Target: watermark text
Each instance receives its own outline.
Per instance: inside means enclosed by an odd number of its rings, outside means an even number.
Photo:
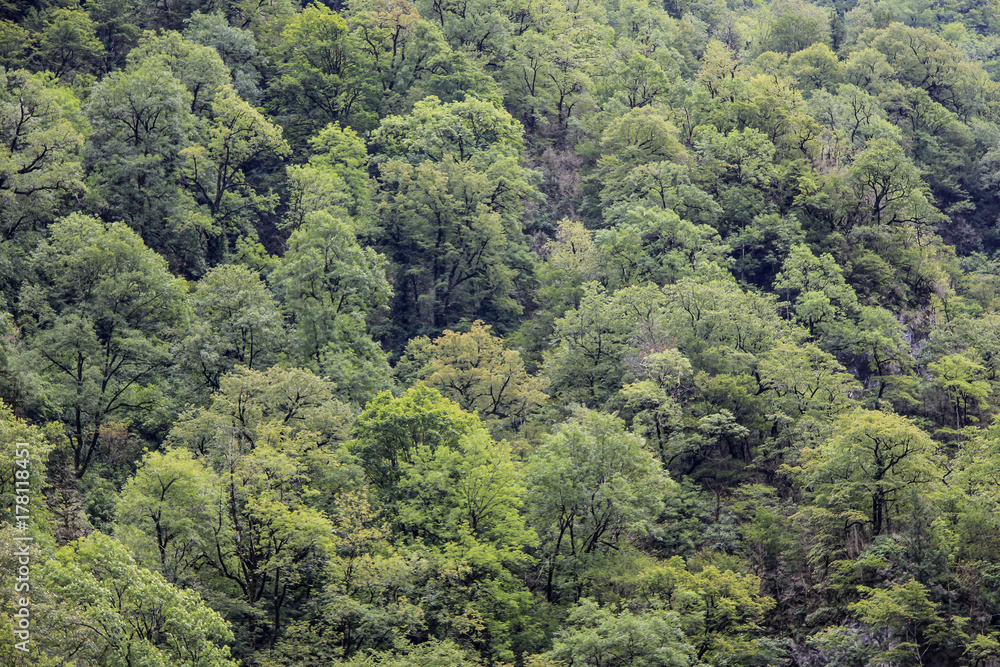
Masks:
[[[16,560],[16,570],[14,588],[15,611],[13,617],[13,632],[15,639],[15,649],[27,653],[30,636],[30,557],[29,546],[33,539],[28,533],[30,522],[31,474],[29,455],[30,451],[28,443],[16,443],[14,470],[15,493],[13,510],[16,529],[21,534],[14,537],[14,548],[13,555]]]

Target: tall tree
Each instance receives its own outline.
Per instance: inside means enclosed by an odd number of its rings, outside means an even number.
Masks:
[[[93,461],[104,424],[111,420],[146,419],[163,406],[157,387],[171,360],[170,345],[186,318],[183,284],[169,273],[164,259],[145,246],[137,235],[122,222],[106,226],[93,217],[74,214],[51,226],[49,238],[41,243],[32,257],[33,284],[22,290],[20,307],[27,345],[40,357],[42,378],[50,385],[49,400],[63,423],[72,469],[77,479],[83,478]]]
[[[530,266],[521,217],[524,199],[533,195],[532,172],[520,166],[522,127],[508,113],[489,102],[473,99],[446,104],[431,96],[416,105],[410,115],[387,117],[373,136],[380,187],[376,202],[381,226],[380,242],[393,264],[394,299],[393,308],[398,327],[392,342],[397,345],[414,334],[435,333],[464,319],[478,318],[495,325],[509,327],[521,310],[516,291],[516,269]]]
[[[804,488],[811,492],[817,504],[828,509],[841,518],[845,540],[861,526],[869,538],[900,529],[907,516],[905,509],[915,491],[925,496],[940,483],[945,474],[938,448],[928,435],[905,418],[877,411],[857,410],[841,416],[835,421],[833,435],[817,446],[804,449],[800,462],[792,471]]]
[[[58,86],[51,76],[17,70],[0,72],[0,275],[0,288],[9,305],[16,303],[17,288],[25,278],[27,257],[49,222],[72,210],[73,200],[84,192],[81,152],[86,129],[79,116],[79,101],[69,89]]]
[[[221,265],[209,271],[198,283],[189,300],[193,317],[178,349],[178,362],[197,378],[197,383],[207,391],[218,391],[221,376],[240,366],[253,370],[265,369],[276,362],[285,346],[286,336],[282,312],[264,282],[252,270],[240,265]]]
[[[639,538],[649,530],[665,499],[676,487],[640,436],[627,432],[623,421],[613,416],[582,409],[543,442],[532,455],[528,466],[529,497],[533,523],[542,537],[543,555],[538,585],[550,601],[575,598],[582,590],[589,559],[608,550],[615,550]]]
[[[288,311],[294,318],[294,352],[300,363],[333,379],[344,393],[360,404],[385,387],[388,366],[384,354],[367,333],[366,317],[387,304],[392,291],[385,274],[385,259],[372,249],[363,247],[358,243],[353,222],[350,218],[342,220],[323,210],[306,214],[302,225],[291,234],[285,256],[280,260],[273,276]]]

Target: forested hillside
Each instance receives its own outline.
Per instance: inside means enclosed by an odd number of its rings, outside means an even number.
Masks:
[[[962,0],[444,0],[350,0],[300,6],[296,0],[0,0],[0,665],[52,667],[630,667],[1000,665],[1000,6]]]

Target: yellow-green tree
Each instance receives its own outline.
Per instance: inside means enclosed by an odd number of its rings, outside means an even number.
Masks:
[[[871,537],[900,530],[905,524],[906,511],[913,493],[926,497],[939,487],[944,475],[943,460],[934,441],[916,425],[903,417],[879,411],[855,410],[838,417],[833,426],[833,435],[817,446],[803,449],[798,465],[789,469],[817,505],[833,512],[842,519],[845,532],[853,525],[861,525]]]
[[[480,321],[475,321],[467,334],[446,330],[443,335],[433,340],[423,337],[412,339],[407,347],[403,361],[397,367],[397,373],[424,382],[458,403],[466,411],[474,411],[489,425],[493,425],[500,429],[515,428],[545,400],[545,381],[529,376],[518,351],[504,348],[502,339],[491,335],[491,327]]]

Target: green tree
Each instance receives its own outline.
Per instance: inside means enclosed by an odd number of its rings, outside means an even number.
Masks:
[[[207,506],[206,497],[191,495],[171,518],[176,531],[172,549],[197,548],[199,557],[190,561],[184,578],[194,576],[211,590],[238,628],[238,645],[242,658],[276,644],[287,624],[287,610],[300,590],[318,586],[332,546],[333,530],[326,508],[343,485],[353,485],[353,471],[342,466],[337,444],[344,436],[351,415],[331,397],[331,384],[306,371],[272,368],[265,372],[241,369],[223,378],[210,406],[184,414],[171,431],[167,444],[194,452],[201,466],[186,463],[183,456],[168,454],[169,460],[150,461],[151,465],[165,465],[167,474],[192,467],[196,473],[191,482],[205,481],[217,489],[219,502]],[[159,508],[156,497],[160,480],[150,483],[148,470],[136,478],[124,511],[137,511],[146,525]],[[208,525],[192,520],[205,512],[211,517]],[[152,546],[148,535],[145,546],[147,553]]]
[[[221,501],[218,477],[188,450],[173,448],[164,453],[150,452],[143,460],[125,486],[116,505],[116,536],[126,546],[141,565],[160,572],[170,583],[196,583],[197,566],[211,543],[213,521],[216,508]]]
[[[107,73],[124,67],[127,53],[135,46],[141,36],[140,19],[140,8],[135,0],[93,0],[87,3],[87,11],[93,23],[95,35],[104,47],[104,53],[100,67],[101,73]]]
[[[260,100],[262,93],[259,87],[261,77],[259,69],[264,63],[257,46],[253,33],[246,29],[231,25],[223,12],[203,13],[196,11],[190,16],[183,33],[186,40],[214,49],[230,71],[233,84],[241,98],[255,104]]]
[[[570,7],[558,2],[524,3],[513,12],[520,26],[515,29],[509,55],[500,65],[505,105],[531,130],[537,130],[557,146],[565,146],[571,138],[572,119],[583,118],[594,105],[592,77],[599,61],[609,53],[613,31],[596,18],[603,9],[592,3],[580,3]]]
[[[905,339],[902,325],[888,309],[875,306],[862,306],[856,328],[851,335],[848,348],[856,350],[864,355],[868,361],[869,368],[878,384],[877,398],[883,398],[888,390],[896,385],[905,386],[905,378],[901,377],[913,364],[910,348]]]
[[[410,463],[415,449],[422,447],[432,451],[441,446],[456,447],[459,439],[477,428],[478,418],[461,410],[455,402],[446,399],[437,391],[419,383],[396,399],[388,391],[378,394],[358,417],[353,447],[370,482],[391,500],[397,492],[396,487],[403,473],[403,466]]]
[[[144,664],[152,666],[173,665],[180,667],[236,667],[226,643],[232,640],[232,632],[219,614],[207,607],[196,591],[175,589],[159,574],[138,566],[117,541],[100,533],[93,534],[63,548],[40,566],[41,586],[46,594],[38,604],[37,651],[62,659],[70,646],[75,659],[93,664],[110,665]]]
[[[368,176],[368,152],[363,140],[351,128],[341,128],[339,123],[331,123],[308,141],[312,154],[307,165],[290,165],[287,170],[292,189],[285,225],[293,228],[301,225],[307,213],[322,211],[337,215],[341,209],[360,220],[364,220],[371,216],[372,183]]]
[[[520,510],[525,494],[523,476],[507,442],[495,443],[477,419],[476,429],[461,437],[455,445],[428,443],[415,448],[401,469],[395,517],[400,542],[408,544],[405,555],[426,558],[426,564],[414,570],[416,593],[424,600],[429,637],[455,640],[478,650],[486,658],[511,659],[510,643],[527,621],[526,616],[532,605],[532,596],[524,586],[523,575],[531,560],[526,551],[538,543],[537,535],[527,527]]]
[[[552,395],[565,402],[574,401],[593,407],[602,405],[619,390],[630,369],[627,361],[637,356],[633,334],[640,329],[649,331],[654,338],[660,331],[656,322],[663,296],[655,285],[633,286],[609,295],[597,282],[584,285],[584,291],[578,308],[566,312],[565,316],[555,319],[552,338],[559,343],[551,347],[544,359],[543,374],[551,383]],[[650,341],[653,346],[660,341]]]
[[[40,244],[32,257],[33,284],[22,290],[20,307],[27,345],[40,357],[42,378],[49,384],[49,401],[64,425],[72,470],[78,480],[84,476],[93,460],[104,424],[113,419],[148,419],[165,406],[156,405],[163,400],[157,386],[170,362],[170,345],[186,317],[183,284],[168,272],[165,260],[144,245],[141,239],[122,222],[106,226],[94,218],[74,214],[51,226],[49,238]]]
[[[246,452],[253,449],[261,428],[270,423],[278,423],[289,429],[293,436],[302,431],[319,440],[328,449],[312,452],[321,459],[331,453],[337,443],[346,440],[353,418],[344,405],[333,398],[334,385],[307,370],[274,366],[262,371],[240,367],[220,378],[220,386],[209,405],[187,411],[171,431],[168,442],[182,442],[200,455],[228,456],[227,449],[233,447]],[[316,479],[326,475],[317,462]],[[219,459],[210,457],[216,465]]]
[[[422,644],[405,646],[402,651],[379,651],[338,663],[344,667],[477,667],[483,663],[469,656],[467,651],[463,650],[452,641],[430,641]]]
[[[855,525],[863,526],[871,537],[892,532],[901,528],[907,517],[907,506],[914,490],[925,497],[933,492],[944,476],[943,462],[935,444],[926,433],[905,418],[877,411],[855,410],[839,417],[833,424],[833,435],[816,446],[803,449],[799,463],[790,469],[801,485],[811,493],[815,503],[832,511],[841,519],[845,533]]]
[[[38,44],[36,55],[40,62],[41,68],[52,72],[56,78],[72,81],[75,75],[88,74],[103,54],[104,48],[95,33],[95,27],[89,15],[84,10],[76,8],[59,8],[51,12],[47,17]]]
[[[962,644],[969,639],[961,629],[969,619],[960,617],[945,618],[940,611],[941,604],[930,600],[927,587],[914,580],[893,584],[891,588],[874,589],[861,586],[860,591],[868,597],[850,605],[851,611],[863,622],[872,627],[889,631],[892,638],[878,643],[879,650],[872,658],[872,662],[890,661],[899,664],[923,664],[932,645]]]
[[[27,258],[48,223],[70,210],[70,202],[84,191],[81,157],[85,128],[79,117],[79,101],[70,90],[57,86],[50,76],[17,70],[0,72],[0,268],[0,287],[8,303],[15,304],[17,290],[26,277]]]
[[[182,82],[159,59],[151,59],[137,64],[124,71],[112,72],[93,87],[85,112],[93,128],[87,143],[87,162],[95,205],[105,218],[124,221],[141,235],[147,245],[169,257],[178,268],[200,273],[203,268],[203,247],[212,233],[210,220],[188,215],[176,183],[180,165],[180,152],[195,139],[195,118],[190,111],[192,97]]]
[[[528,465],[528,497],[532,523],[541,534],[543,554],[539,585],[549,601],[571,599],[581,591],[587,561],[595,555],[627,545],[649,531],[665,499],[676,486],[639,436],[627,432],[623,421],[611,415],[580,409],[571,420],[563,424],[532,453]]]
[[[860,314],[857,296],[854,291],[846,282],[841,268],[829,253],[817,258],[805,244],[793,247],[774,283],[774,288],[792,303],[796,319],[808,329],[811,335],[829,344],[845,335],[844,326]]]
[[[516,429],[545,399],[544,382],[527,374],[520,354],[515,350],[505,349],[502,340],[492,335],[489,326],[476,320],[467,334],[446,330],[441,337],[431,340],[425,337],[412,338],[395,372],[408,380],[420,380],[458,403],[464,410],[477,413],[486,424],[501,429]]]
[[[281,32],[279,51],[281,59],[279,76],[272,80],[269,91],[274,105],[299,111],[295,116],[279,116],[280,120],[287,122],[293,141],[313,133],[309,126],[323,126],[335,121],[367,130],[375,123],[367,106],[372,83],[366,78],[371,65],[359,41],[352,37],[346,21],[338,13],[319,3],[313,3],[294,15]]]
[[[11,314],[0,310],[0,399],[15,411],[17,415],[35,414],[41,406],[42,399],[41,384],[38,378],[36,365],[21,336],[21,330],[17,327]]]
[[[380,243],[393,265],[394,298],[393,309],[399,332],[393,336],[393,344],[417,334],[436,333],[465,319],[481,319],[492,324],[510,326],[522,309],[515,299],[516,268],[530,266],[521,219],[523,199],[533,195],[532,173],[520,166],[522,127],[507,112],[491,103],[474,99],[446,104],[431,96],[416,105],[410,115],[388,117],[373,135],[380,187],[376,205],[381,226]]]
[[[220,377],[240,366],[255,370],[262,370],[275,363],[285,346],[286,335],[282,313],[273,296],[258,275],[248,268],[238,265],[222,265],[211,270],[199,281],[190,299],[192,317],[188,330],[180,343],[177,361],[198,378],[198,384],[211,392],[219,389]]]
[[[859,36],[858,50],[870,49],[881,55],[885,64],[882,68],[889,76],[906,86],[922,88],[928,92],[933,99],[953,111],[961,113],[971,110],[977,103],[976,96],[981,88],[970,65],[964,63],[959,48],[927,29],[908,26],[901,23],[890,23],[885,29],[868,31]]]
[[[485,657],[511,659],[510,642],[524,624],[532,599],[522,580],[523,570],[530,560],[525,551],[537,542],[537,536],[527,528],[520,510],[525,491],[520,469],[507,442],[495,443],[477,417],[466,412],[436,391],[419,383],[397,399],[385,392],[375,397],[358,419],[352,451],[358,456],[367,476],[378,490],[401,555],[410,559],[408,582],[412,595],[423,599],[427,638],[451,639],[478,651]]]
[[[807,91],[812,90],[833,90],[842,80],[842,66],[833,50],[825,43],[820,42],[792,54],[789,58],[789,72],[798,78],[803,89]]]
[[[674,211],[635,206],[621,212],[611,210],[609,217],[615,226],[595,233],[595,240],[604,275],[603,283],[612,288],[616,288],[653,282],[660,285],[674,282],[684,276],[699,274],[706,275],[722,271],[728,246],[722,242],[716,230],[707,225],[695,224],[680,218]]]
[[[0,22],[0,65],[9,70],[14,70],[23,66],[27,54],[32,45],[32,39],[29,32],[23,26],[3,18]]]
[[[992,391],[990,384],[983,377],[987,369],[976,361],[963,354],[949,354],[927,365],[933,376],[933,383],[941,387],[948,395],[954,408],[955,428],[960,429],[971,421],[977,421],[976,416],[968,414],[970,407],[981,410],[986,408],[986,398]]]
[[[803,0],[781,0],[767,6],[763,29],[756,47],[762,51],[773,51],[791,54],[801,51],[815,44],[830,44],[830,13],[824,8]]]
[[[358,243],[354,221],[347,217],[336,217],[324,210],[305,214],[303,223],[292,234],[288,241],[288,249],[276,267],[273,279],[289,313],[294,317],[293,341],[295,358],[301,363],[332,378],[347,396],[360,403],[385,387],[388,371],[386,356],[366,332],[366,317],[388,303],[393,290],[385,276],[385,258],[370,248],[363,247]]]
[[[615,613],[606,607],[598,607],[593,600],[586,599],[577,604],[570,613],[566,627],[557,635],[554,648],[545,655],[564,664],[577,664],[598,667],[613,667],[619,665],[633,665],[637,667],[685,667],[696,664],[696,652],[683,632],[679,615],[675,611],[655,610],[635,613],[627,609]]]
[[[29,525],[41,527],[47,512],[39,492],[46,487],[45,464],[60,434],[52,428],[41,429],[17,417],[6,403],[0,401],[0,501],[4,502],[3,524],[14,526],[18,523],[15,517],[17,513],[29,515]],[[19,487],[16,482],[29,480],[28,488],[33,492],[28,496],[29,504],[19,510],[15,500]]]
[[[794,417],[807,414],[836,414],[854,405],[852,398],[860,389],[859,383],[845,371],[833,356],[810,343],[796,345],[780,342],[760,360],[759,372],[762,389],[768,390],[773,397],[773,404],[787,415]]]
[[[218,249],[221,253],[236,246],[238,239],[246,237],[256,241],[256,231],[250,224],[255,214],[272,210],[277,203],[275,195],[262,193],[247,176],[245,170],[253,161],[269,157],[284,157],[291,149],[282,137],[281,129],[273,124],[259,111],[241,98],[230,85],[220,87],[212,102],[210,120],[203,142],[183,149],[179,154],[180,161],[179,180],[190,192],[198,204],[206,207],[219,227],[223,238],[229,245]]]
[[[628,574],[622,571],[611,576],[609,581],[624,595],[619,605],[626,600],[643,600],[640,604],[632,603],[633,608],[648,614],[657,610],[673,614],[674,622],[683,632],[685,641],[695,650],[691,664],[733,665],[760,660],[773,664],[779,661],[781,652],[764,635],[764,622],[767,612],[775,608],[775,600],[760,593],[761,580],[754,575],[744,573],[734,564],[713,564],[710,557],[700,562],[693,558],[686,562],[678,555],[665,560],[640,554],[630,565]]]
[[[854,193],[867,210],[862,209],[862,222],[878,226],[905,223],[932,223],[938,221],[940,214],[929,201],[928,194],[919,172],[897,143],[889,139],[875,138],[868,142],[864,150],[857,154],[849,169],[848,178]]]
[[[447,41],[440,25],[433,22],[430,14],[408,2],[396,0],[355,0],[349,3],[351,10],[348,17],[348,25],[354,39],[370,67],[367,76],[371,84],[372,106],[381,118],[394,114],[404,114],[419,100],[431,95],[450,102],[470,97],[499,100],[496,82],[472,61],[476,56],[463,49],[453,49]],[[498,26],[494,25],[485,30],[488,38],[496,33]],[[436,9],[459,7],[445,3],[434,3]],[[463,8],[472,17],[472,8],[467,5]],[[476,17],[474,25],[486,17]],[[498,37],[502,40],[503,26]]]
[[[160,34],[146,34],[135,48],[130,51],[127,57],[130,68],[135,68],[145,63],[156,63],[172,72],[176,78],[184,84],[190,94],[190,112],[202,116],[210,113],[213,100],[222,87],[231,83],[231,78],[219,55],[213,48],[192,42],[186,39],[178,32],[168,31]]]
[[[880,100],[874,95],[853,84],[845,83],[837,87],[835,95],[825,90],[815,91],[809,101],[810,111],[822,128],[823,133],[824,153],[832,159],[846,160],[864,147],[870,139],[877,138],[901,140],[902,136],[898,128],[890,123]]]

